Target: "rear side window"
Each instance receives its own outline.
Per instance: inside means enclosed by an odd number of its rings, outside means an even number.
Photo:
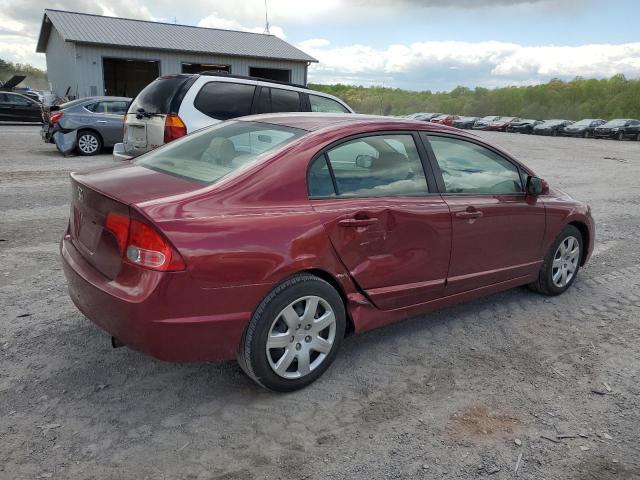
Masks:
[[[523,189],[518,168],[503,157],[484,147],[468,141],[449,137],[427,136],[442,175],[447,193],[478,194],[508,194],[521,193]]]
[[[337,113],[350,113],[348,109],[338,102],[332,99],[316,95],[309,94],[309,100],[312,112]]]
[[[191,77],[181,76],[170,76],[168,77],[162,77],[158,78],[145,87],[132,102],[129,112],[134,113],[142,109],[147,113],[167,114],[171,112],[172,101],[177,95],[185,84],[189,81]]]
[[[194,104],[197,109],[203,113],[213,118],[221,120],[225,120],[250,114],[255,89],[254,85],[225,82],[209,82],[202,87],[195,100]]]
[[[124,115],[127,111],[128,106],[128,102],[120,101],[121,102],[109,101],[96,102],[98,103],[85,106],[86,109],[91,111],[95,113],[112,114]]]
[[[422,164],[412,135],[406,134],[390,134],[359,138],[336,146],[314,161],[309,170],[308,177],[308,189],[311,197],[324,197],[337,195],[343,197],[364,197],[417,195],[429,193]]]

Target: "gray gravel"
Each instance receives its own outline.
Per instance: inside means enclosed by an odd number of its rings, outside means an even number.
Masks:
[[[598,228],[596,253],[571,290],[561,297],[546,298],[520,288],[348,339],[335,364],[320,381],[300,392],[286,395],[269,393],[253,385],[235,364],[165,364],[125,348],[112,351],[108,335],[83,318],[68,299],[56,247],[68,219],[68,171],[86,166],[110,164],[110,156],[62,158],[53,146],[40,143],[36,127],[0,126],[0,312],[0,479],[58,478],[63,479],[212,479],[276,478],[335,479],[406,478],[511,479],[520,454],[519,479],[640,479],[640,376],[640,242],[640,143],[481,133],[522,159],[551,182],[592,205]],[[558,440],[558,434],[577,436]]]

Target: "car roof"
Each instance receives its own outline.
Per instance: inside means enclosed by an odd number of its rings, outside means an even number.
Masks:
[[[84,100],[88,102],[91,101],[130,101],[133,99],[129,97],[109,96],[96,96],[92,97],[87,97],[81,100]]]
[[[450,132],[474,137],[476,136],[448,126],[404,118],[356,114],[328,113],[317,113],[301,112],[299,113],[283,113],[254,115],[243,117],[239,120],[260,122],[301,129],[311,132],[328,128],[361,125],[368,130],[372,128],[387,129],[393,130],[398,129]]]

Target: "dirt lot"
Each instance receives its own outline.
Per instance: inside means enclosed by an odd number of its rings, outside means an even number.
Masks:
[[[521,454],[517,476],[524,479],[640,479],[640,257],[640,142],[545,138],[506,134],[482,134],[521,158],[545,178],[592,205],[598,228],[596,253],[569,293],[550,299],[517,289],[348,339],[334,366],[314,386],[290,395],[272,394],[253,385],[235,364],[165,364],[124,348],[112,351],[108,335],[87,321],[68,299],[56,247],[67,220],[67,172],[84,166],[110,164],[110,156],[63,159],[51,145],[40,144],[37,127],[1,127],[0,132],[0,311],[0,478],[234,479],[253,478],[355,479],[388,478],[511,479]]]

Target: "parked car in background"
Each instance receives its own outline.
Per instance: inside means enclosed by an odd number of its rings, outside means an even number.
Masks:
[[[531,134],[534,127],[542,123],[542,120],[526,119],[520,119],[509,122],[511,123],[506,127],[506,132],[518,133]]]
[[[537,125],[533,128],[533,134],[540,135],[546,135],[557,136],[561,134],[566,126],[574,123],[573,121],[558,119],[553,119],[549,120],[546,120],[541,123]]]
[[[465,129],[471,129],[475,123],[479,118],[479,117],[462,116],[458,119],[454,121],[453,120],[452,126],[456,128]]]
[[[21,94],[5,91],[0,91],[0,121],[35,122],[42,123],[41,109],[41,105],[35,100]]]
[[[488,123],[486,130],[499,131],[505,131],[510,124],[515,121],[519,121],[520,119],[516,117],[501,117],[498,119]]]
[[[461,118],[460,116],[456,115],[447,114],[443,114],[438,116],[431,119],[431,122],[434,123],[448,126],[452,126],[453,122]]]
[[[42,113],[43,126],[41,135],[45,142],[53,143],[56,132],[66,134],[74,131],[77,132],[76,150],[81,155],[96,155],[105,147],[111,147],[123,139],[123,120],[132,98],[122,97],[100,96],[102,97],[90,97],[72,101],[58,106],[44,107]]]
[[[424,121],[430,121],[434,118],[439,116],[443,114],[441,113],[429,113],[422,112],[418,113],[415,113],[407,115],[401,118],[407,118],[405,119]]]
[[[593,136],[594,131],[596,127],[603,125],[607,122],[602,119],[584,119],[577,122],[571,124],[567,126],[563,129],[562,133],[567,136],[578,136],[586,138]]]
[[[634,139],[640,141],[640,120],[634,119],[614,119],[594,129],[594,138],[614,138],[618,140],[623,140],[626,138]]]
[[[483,130],[487,129],[488,125],[492,122],[499,120],[502,117],[498,116],[486,116],[481,118],[476,121],[473,127],[473,129],[479,130]]]
[[[238,360],[245,372],[260,385],[280,392],[301,389],[321,376],[335,359],[346,331],[362,332],[460,302],[526,284],[543,295],[558,295],[569,289],[594,249],[594,224],[589,206],[550,186],[516,158],[473,135],[430,123],[378,117],[297,113],[253,116],[221,123],[184,137],[122,166],[71,174],[71,217],[59,248],[71,298],[81,312],[112,336],[113,345],[126,345],[166,361]]]
[[[287,112],[353,113],[352,109],[338,98],[303,86],[254,78],[225,74],[204,72],[199,74],[180,74],[160,77],[144,88],[133,101],[126,116],[123,142],[114,146],[113,159],[127,160],[207,126],[229,119],[251,114]]]

